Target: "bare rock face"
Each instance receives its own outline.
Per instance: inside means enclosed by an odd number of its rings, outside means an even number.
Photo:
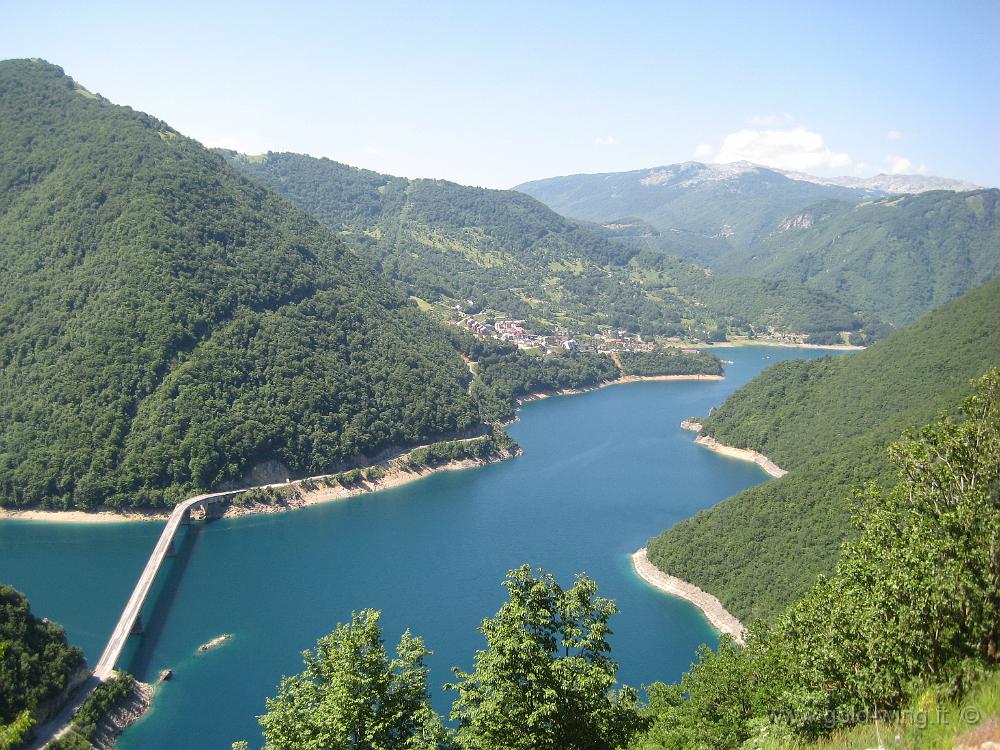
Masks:
[[[291,475],[289,468],[276,459],[270,459],[257,464],[241,478],[233,482],[227,483],[219,488],[224,490],[287,482]]]

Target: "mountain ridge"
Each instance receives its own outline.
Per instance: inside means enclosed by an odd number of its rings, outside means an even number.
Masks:
[[[574,173],[525,181],[510,189],[533,194],[524,188],[552,180],[582,177],[610,177],[618,175],[630,175],[647,174],[639,183],[646,185],[660,184],[673,174],[685,174],[688,181],[725,180],[747,173],[760,172],[771,172],[790,179],[820,185],[856,189],[877,193],[892,194],[915,193],[937,190],[967,191],[980,189],[984,187],[963,180],[916,173],[908,174],[881,173],[868,177],[862,177],[845,175],[827,177],[796,171],[782,169],[747,161],[713,163],[690,160],[676,163],[616,172]]]
[[[702,269],[681,258],[664,259],[662,252],[648,253],[650,262],[637,269],[645,248],[632,242],[621,242],[603,227],[566,218],[524,193],[469,187],[446,181],[395,177],[308,155],[276,152],[253,156],[218,150],[245,175],[278,192],[356,243],[357,252],[419,297],[436,302],[445,297],[450,305],[488,307],[527,321],[536,332],[570,324],[622,328],[654,335],[705,335],[722,325],[749,325],[799,332],[860,327],[849,306],[826,292],[813,292],[786,281],[779,291],[758,280],[726,280],[739,294],[704,295]]]

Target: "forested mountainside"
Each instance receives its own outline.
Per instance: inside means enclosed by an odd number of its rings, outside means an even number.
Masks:
[[[735,393],[704,422],[704,432],[725,444],[761,451],[790,474],[743,492],[671,528],[650,543],[649,558],[663,570],[689,580],[715,595],[742,620],[773,616],[811,586],[818,574],[832,571],[840,544],[851,534],[852,488],[868,481],[887,482],[891,476],[886,448],[903,431],[933,420],[941,412],[953,412],[969,390],[969,380],[1000,364],[1000,279],[995,279],[851,357],[785,362],[771,367]]]
[[[532,198],[517,192],[466,187],[439,180],[407,180],[299,154],[273,153],[252,157],[222,150],[231,163],[248,176],[277,191],[333,229],[350,236],[358,252],[419,298],[493,309],[527,320],[534,331],[547,332],[560,325],[588,329],[607,326],[650,334],[706,337],[720,327],[743,331],[772,329],[799,332],[858,329],[866,323],[855,315],[851,307],[830,294],[789,282],[775,284],[754,279],[728,279],[715,287],[702,268],[679,258],[666,256],[659,246],[644,255],[649,248],[638,242],[624,242],[602,227],[567,220]]]
[[[681,164],[618,173],[582,174],[538,180],[519,185],[514,189],[536,198],[563,215],[603,223],[635,218],[645,221],[664,234],[671,233],[671,251],[709,266],[735,249],[745,247],[769,233],[784,217],[821,201],[834,199],[855,203],[883,193],[863,189],[820,184],[789,178],[779,171],[743,162],[720,165],[686,162]]]
[[[1000,189],[986,189],[967,192],[937,191],[867,202],[857,205],[828,201],[786,218],[772,233],[748,249],[723,257],[717,265],[718,271],[800,283],[841,297],[863,311],[898,326],[913,321],[924,313],[951,300],[1000,274]]]
[[[238,478],[259,463],[274,459],[294,474],[328,470],[382,450],[477,428],[481,418],[466,388],[471,376],[446,333],[358,260],[335,235],[298,208],[242,177],[219,157],[154,118],[93,96],[55,66],[34,59],[0,62],[0,422],[0,504],[87,508],[103,501],[113,506],[169,505],[191,491]]]
[[[1000,477],[1000,368],[969,384],[971,393],[951,418],[920,426],[919,433],[894,442],[891,451],[897,483],[890,491],[872,484],[860,492],[854,537],[842,548],[836,568],[770,622],[752,627],[742,648],[725,639],[715,653],[705,647],[678,685],[650,687],[649,731],[630,747],[638,750],[697,747],[704,748],[988,747],[1000,721],[1000,700],[996,682],[1000,637],[1000,558],[1000,511],[996,500]],[[859,724],[869,724],[846,735],[840,731]]]

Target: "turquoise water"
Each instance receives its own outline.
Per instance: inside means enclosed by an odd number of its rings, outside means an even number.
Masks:
[[[762,347],[719,350],[732,364],[722,382],[647,382],[616,386],[585,394],[530,403],[510,431],[526,451],[522,458],[481,468],[437,474],[404,487],[293,512],[193,525],[159,579],[157,595],[145,610],[146,634],[135,639],[119,665],[148,680],[165,667],[174,669],[174,680],[159,686],[152,711],[118,741],[123,750],[227,748],[234,739],[260,737],[255,719],[283,675],[301,670],[300,652],[359,608],[381,608],[387,643],[394,644],[405,627],[424,637],[434,654],[430,660],[435,707],[446,713],[452,697],[440,689],[454,665],[470,668],[474,651],[483,644],[475,628],[503,602],[501,582],[507,570],[525,562],[548,568],[567,585],[582,570],[597,580],[602,595],[615,598],[622,613],[613,619],[612,645],[622,681],[632,685],[679,678],[699,644],[718,642],[699,610],[649,588],[631,571],[629,555],[666,527],[768,477],[756,466],[702,450],[678,424],[684,417],[703,414],[768,365],[780,359],[817,357],[822,352]],[[0,521],[0,578],[28,594],[34,611],[61,622],[94,663],[160,531],[162,523],[71,525]],[[195,656],[196,647],[223,632],[235,637],[216,650]]]

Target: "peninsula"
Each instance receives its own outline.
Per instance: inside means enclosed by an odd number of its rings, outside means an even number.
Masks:
[[[726,445],[709,436],[699,434],[695,441],[696,443],[725,456],[755,463],[773,478],[780,478],[789,473],[765,455],[754,450],[738,448]],[[701,423],[691,420],[684,420],[679,425],[684,429],[699,433],[704,428]]]
[[[745,629],[739,619],[730,613],[715,596],[684,580],[663,572],[649,561],[647,555],[647,548],[643,547],[631,555],[633,569],[643,580],[655,588],[668,594],[684,599],[701,610],[714,628],[723,635],[728,635],[738,644],[744,645]]]

